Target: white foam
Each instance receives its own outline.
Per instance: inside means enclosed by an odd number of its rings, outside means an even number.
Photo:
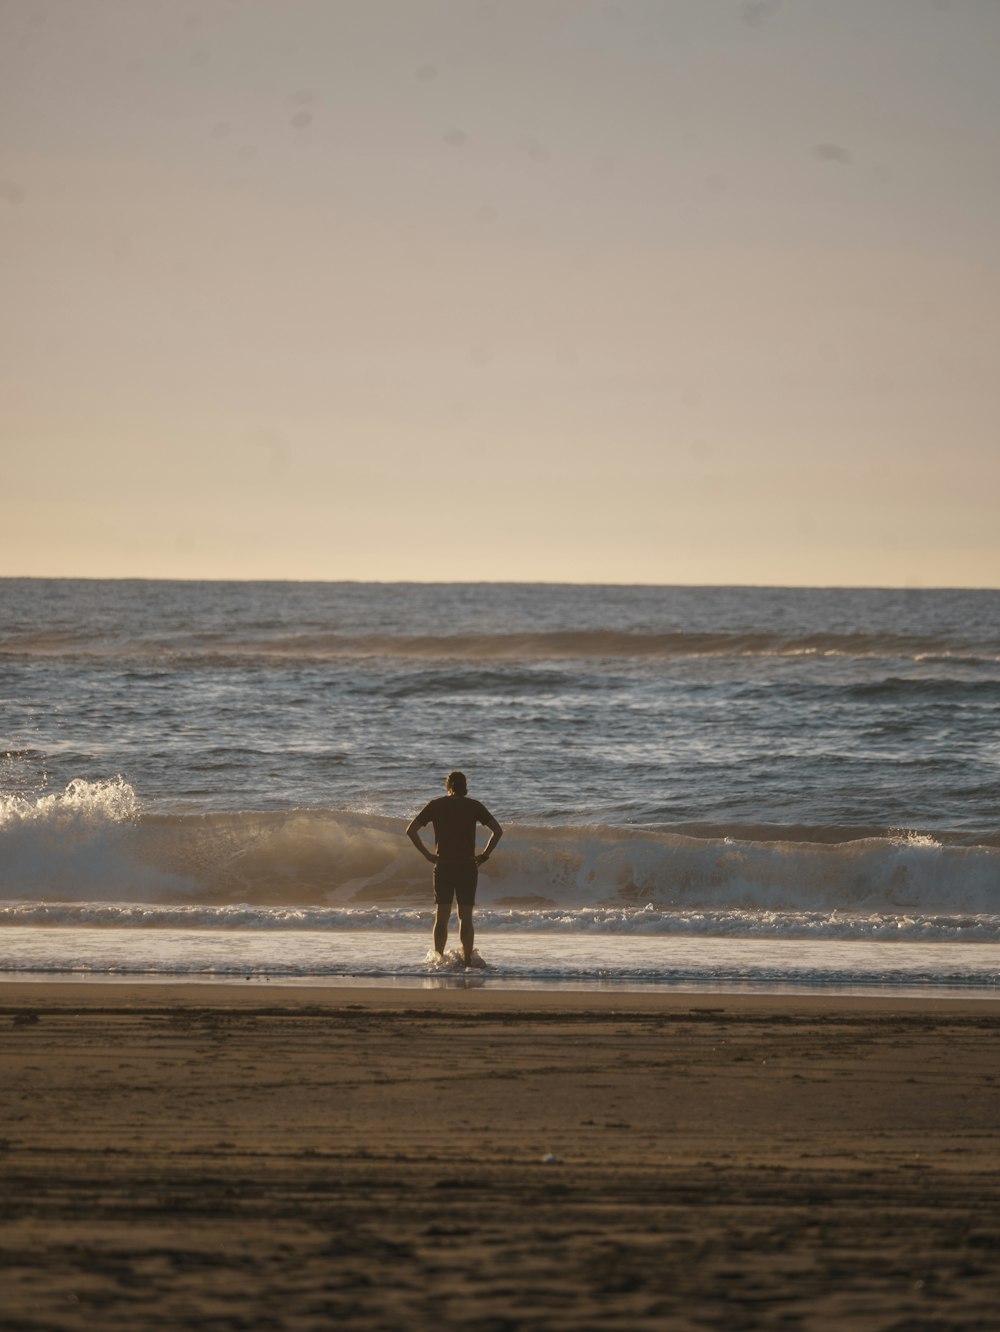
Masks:
[[[20,794],[0,794],[0,828],[14,827],[20,824],[46,823],[51,826],[77,828],[110,822],[118,823],[134,818],[139,812],[139,802],[133,787],[119,775],[111,779],[91,781],[80,778],[69,782],[64,791],[31,797]]]
[[[471,962],[467,963],[461,950],[454,948],[442,954],[432,948],[428,950],[423,962],[432,973],[464,973],[470,970],[486,970],[486,964],[477,950],[473,949]]]
[[[475,912],[478,929],[512,931],[525,936],[597,936],[629,938],[721,938],[899,942],[1000,943],[1000,913],[940,914],[835,911],[827,912],[728,910],[665,910],[648,905],[642,908],[612,907],[501,910],[482,907]],[[155,931],[195,930],[236,931],[273,936],[287,934],[430,933],[433,907],[293,908],[238,904],[219,906],[203,904],[176,905],[124,902],[43,902],[22,900],[0,903],[0,927],[50,927]],[[444,965],[432,950],[425,959],[432,966]],[[445,959],[461,958],[456,950]]]

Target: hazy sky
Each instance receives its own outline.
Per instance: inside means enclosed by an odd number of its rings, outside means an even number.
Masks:
[[[0,0],[0,371],[3,439],[0,573],[127,576],[470,579],[1000,586],[1000,2],[988,0],[219,0]]]

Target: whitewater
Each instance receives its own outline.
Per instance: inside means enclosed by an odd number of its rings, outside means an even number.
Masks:
[[[1000,974],[1000,593],[326,584],[206,584],[0,580],[3,747],[0,789],[0,973],[29,977],[127,977],[343,983],[815,988],[994,994]],[[431,910],[428,868],[402,835],[407,821],[457,765],[507,829],[500,849],[480,875],[476,927],[489,970],[474,979],[427,963]]]

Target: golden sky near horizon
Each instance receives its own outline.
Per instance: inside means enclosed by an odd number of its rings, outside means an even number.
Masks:
[[[0,359],[4,502],[0,574],[976,586],[1000,587],[1000,8],[993,0],[134,0],[4,0],[0,7]]]

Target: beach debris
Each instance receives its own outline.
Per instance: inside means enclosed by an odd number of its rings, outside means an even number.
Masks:
[[[541,1163],[547,1165],[556,1165],[560,1163],[559,1157],[550,1151],[545,1154],[541,1159]]]

